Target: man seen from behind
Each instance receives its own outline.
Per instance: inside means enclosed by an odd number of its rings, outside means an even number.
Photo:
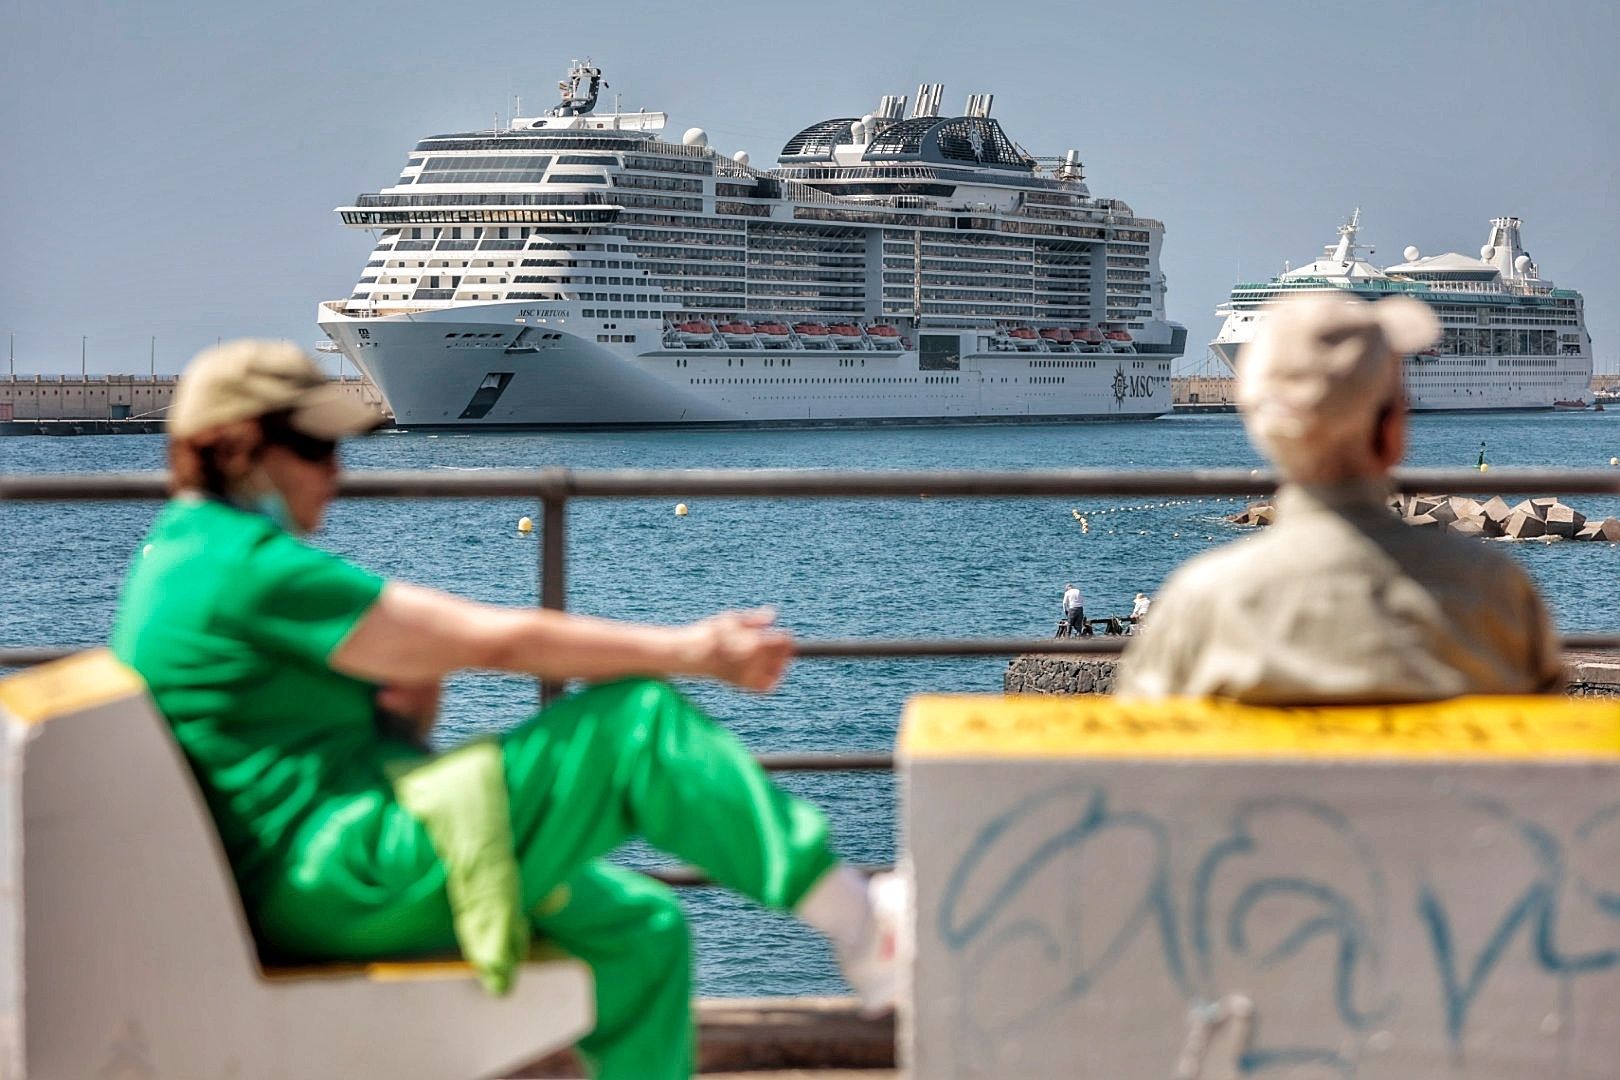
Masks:
[[[1237,396],[1248,437],[1281,475],[1276,523],[1257,536],[1197,557],[1173,574],[1154,605],[1154,633],[1134,639],[1123,662],[1118,694],[1130,697],[1219,696],[1256,704],[1382,703],[1439,699],[1466,694],[1519,694],[1555,691],[1563,681],[1557,637],[1534,586],[1517,563],[1476,541],[1407,525],[1389,510],[1390,472],[1405,455],[1407,410],[1401,374],[1402,356],[1427,348],[1439,337],[1439,325],[1426,305],[1400,297],[1375,302],[1308,296],[1283,303],[1268,318],[1238,361]]]

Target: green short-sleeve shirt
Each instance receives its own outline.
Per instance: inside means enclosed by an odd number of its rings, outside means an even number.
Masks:
[[[291,536],[267,518],[214,500],[181,497],[169,503],[152,527],[147,555],[137,558],[125,586],[111,642],[115,654],[141,674],[194,767],[243,890],[251,894],[264,874],[273,873],[290,854],[301,826],[332,797],[388,791],[382,763],[405,749],[379,737],[375,724],[374,685],[331,670],[326,660],[378,598],[384,580]]]

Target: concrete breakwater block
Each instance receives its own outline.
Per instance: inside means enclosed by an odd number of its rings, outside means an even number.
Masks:
[[[1263,503],[1251,504],[1236,514],[1228,516],[1227,520],[1235,524],[1248,525],[1269,525],[1275,522],[1275,509],[1272,505]]]
[[[1502,537],[1518,540],[1552,537],[1589,541],[1620,542],[1620,522],[1613,530],[1607,526],[1614,518],[1605,519],[1594,529],[1582,512],[1552,496],[1526,499],[1511,507],[1498,495],[1483,503],[1468,497],[1414,494],[1394,494],[1385,504],[1407,523],[1416,527],[1440,527],[1460,535],[1491,538]],[[1226,519],[1231,523],[1242,525],[1269,525],[1275,521],[1275,509],[1271,504],[1257,503]]]
[[[1480,505],[1481,513],[1488,519],[1499,524],[1505,521],[1511,513],[1511,507],[1499,496],[1495,496]]]
[[[1592,541],[1620,542],[1620,520],[1611,517],[1598,521],[1589,521],[1583,525],[1576,535],[1576,539]]]
[[[1547,533],[1568,538],[1573,537],[1585,524],[1585,516],[1573,508],[1559,503],[1546,508],[1544,520]]]
[[[1270,1075],[1299,1080],[1324,1077],[1613,1080],[1620,1050],[1620,744],[1620,709],[1613,702],[1497,697],[1393,708],[1264,709],[1196,701],[1123,704],[1105,699],[957,697],[916,697],[907,706],[901,742],[904,832],[916,887],[913,995],[901,1018],[903,1060],[912,1076],[926,1079],[1104,1077],[1118,1080]]]
[[[1528,539],[1543,536],[1547,530],[1545,524],[1538,516],[1516,508],[1504,523],[1502,529],[1504,535],[1512,539]]]

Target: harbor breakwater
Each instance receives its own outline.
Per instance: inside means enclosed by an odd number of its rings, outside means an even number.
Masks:
[[[1013,659],[1004,671],[1003,688],[1005,693],[1054,695],[1107,694],[1112,692],[1119,660],[1115,658],[1078,657],[1055,655],[1024,654]],[[1572,697],[1620,698],[1620,652],[1572,652],[1565,653],[1566,693]]]
[[[1390,510],[1410,526],[1437,528],[1467,536],[1516,540],[1541,539],[1565,539],[1614,543],[1620,542],[1620,520],[1614,517],[1592,518],[1556,497],[1527,498],[1511,506],[1500,495],[1483,502],[1464,496],[1416,494],[1391,496],[1388,502]],[[1269,503],[1254,503],[1226,519],[1232,524],[1262,527],[1275,523],[1276,507]]]

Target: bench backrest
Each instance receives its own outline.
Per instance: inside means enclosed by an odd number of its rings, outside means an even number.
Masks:
[[[0,824],[0,875],[9,888],[0,894],[0,926],[19,947],[0,950],[0,986],[6,1013],[36,1048],[63,1044],[63,1040],[103,1039],[115,1059],[120,1041],[140,1041],[138,1014],[162,1009],[180,1017],[204,1016],[222,981],[238,984],[257,979],[256,957],[233,879],[191,772],[137,678],[103,650],[7,679],[0,687],[6,781]]]
[[[1542,1075],[1596,1080],[1620,1075],[1620,701],[1480,697],[1425,705],[1280,709],[1195,700],[1129,703],[1105,697],[1002,696],[917,697],[908,704],[900,751],[905,841],[916,884],[915,990],[904,1030],[913,1075],[938,1080],[1016,1076],[1174,1077],[1197,1080],[1231,1076],[1518,1079]]]

